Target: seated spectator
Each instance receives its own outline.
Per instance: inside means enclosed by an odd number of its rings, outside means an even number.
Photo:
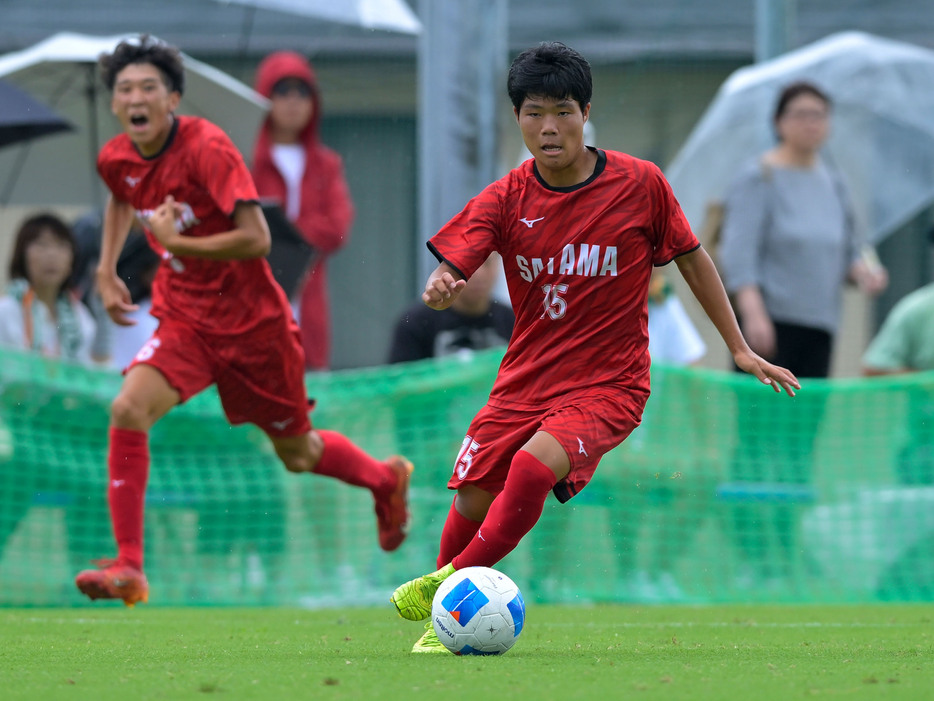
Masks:
[[[9,268],[9,282],[5,295],[0,298],[0,346],[30,350],[43,355],[89,364],[93,362],[104,363],[110,359],[105,353],[91,353],[97,327],[89,310],[71,290],[75,268],[76,242],[70,228],[57,216],[43,212],[24,221],[17,232]]]
[[[0,297],[0,346],[34,352],[47,357],[88,364],[107,362],[108,356],[93,352],[97,327],[89,310],[78,298],[72,288],[77,248],[71,229],[56,215],[42,213],[25,219],[17,232],[9,268],[9,282],[4,296]],[[67,492],[72,496],[65,514],[71,563],[76,566],[89,560],[89,552],[98,552],[102,538],[105,543],[109,536],[106,528],[94,528],[101,520],[98,515],[106,512],[104,494],[99,485],[67,471],[33,463],[29,456],[14,448],[12,455],[0,464],[4,471],[5,493],[0,509],[0,555],[20,523],[30,511],[37,493],[45,491]]]
[[[396,363],[477,351],[507,344],[512,332],[514,315],[510,307],[496,300],[492,294],[501,270],[501,262],[498,254],[493,254],[471,277],[465,289],[450,307],[442,312],[431,309],[420,300],[405,311],[397,322],[389,355],[389,363]]]
[[[934,281],[905,296],[893,307],[876,336],[872,340],[863,357],[863,373],[868,376],[887,375],[934,370]],[[934,485],[934,442],[930,428],[934,423],[934,402],[925,386],[912,387],[908,393],[907,439],[900,450],[896,465],[898,481],[903,484]]]
[[[891,311],[877,334],[871,342],[863,358],[863,373],[869,376],[934,370],[934,281],[902,298]]]
[[[891,375],[934,370],[934,281],[905,296],[893,307],[863,356],[863,373],[868,376]],[[894,464],[896,481],[906,489],[929,489],[934,483],[934,395],[929,382],[908,386],[904,437],[900,440]],[[934,538],[926,535],[893,562],[879,579],[876,594],[882,600],[930,600],[934,593],[934,571],[930,566],[934,550]],[[930,237],[934,244],[934,229]]]
[[[104,309],[95,285],[95,274],[100,254],[100,244],[102,233],[102,210],[93,210],[74,221],[73,230],[77,243],[77,254],[75,274],[77,291],[92,313],[98,326],[98,331],[95,349],[99,347],[112,356],[113,367],[122,371],[155,332],[159,322],[150,314],[151,304],[151,286],[161,258],[148,244],[143,229],[134,224],[117,260],[117,273],[127,286],[132,302],[136,309],[126,312],[126,318],[134,323],[130,325],[119,325],[114,323]]]

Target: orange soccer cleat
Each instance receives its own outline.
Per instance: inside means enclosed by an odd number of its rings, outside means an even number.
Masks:
[[[414,468],[411,462],[400,456],[393,456],[386,460],[387,466],[393,471],[397,478],[396,488],[384,498],[377,497],[375,506],[379,536],[380,547],[385,551],[393,551],[401,545],[406,536],[409,523],[408,492],[411,474]]]
[[[95,561],[99,568],[81,571],[75,578],[75,582],[79,590],[91,599],[121,599],[127,607],[131,607],[140,602],[146,603],[148,599],[148,582],[142,571],[129,565],[120,564],[115,560],[106,559]]]

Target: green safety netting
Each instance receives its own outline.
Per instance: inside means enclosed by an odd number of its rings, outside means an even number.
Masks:
[[[542,520],[515,552],[497,566],[518,582],[529,600],[655,602],[934,600],[934,373],[865,380],[809,381],[796,398],[777,395],[751,378],[712,370],[653,367],[653,391],[641,427],[621,446],[605,457],[591,485],[564,506],[549,498]],[[146,505],[146,567],[153,605],[386,605],[395,585],[434,568],[440,531],[453,495],[444,488],[469,420],[486,399],[502,353],[496,350],[465,357],[307,376],[308,393],[318,401],[313,424],[343,432],[376,457],[403,452],[416,464],[411,493],[413,521],[409,539],[396,553],[384,554],[378,546],[370,494],[322,477],[286,473],[258,428],[228,425],[212,390],[171,411],[151,432],[152,466]],[[89,370],[11,351],[0,351],[0,606],[83,605],[71,580],[92,559],[114,554],[106,501],[107,410],[122,381],[117,373]]]

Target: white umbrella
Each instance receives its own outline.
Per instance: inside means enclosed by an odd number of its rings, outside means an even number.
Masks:
[[[355,26],[367,29],[379,29],[411,34],[418,34],[423,26],[404,0],[217,0],[224,4],[238,4],[253,8],[271,10]]]
[[[740,69],[728,77],[666,173],[693,228],[699,230],[707,202],[722,199],[737,170],[775,143],[771,120],[778,94],[785,85],[800,78],[814,83],[830,95],[834,104],[827,155],[841,172],[853,191],[857,212],[871,242],[878,242],[934,201],[934,51],[858,32],[839,33],[771,60]]]
[[[101,37],[62,32],[24,50],[0,56],[0,78],[17,85],[67,118],[76,131],[0,151],[0,204],[49,205],[84,205],[95,207],[102,205],[102,188],[94,167],[99,147],[119,131],[119,124],[110,111],[110,95],[98,76],[97,63],[99,55],[112,51],[121,40],[135,35]],[[242,152],[249,154],[254,138],[268,106],[267,100],[247,86],[219,70],[183,54],[186,79],[186,87],[178,112],[206,117],[223,128]]]

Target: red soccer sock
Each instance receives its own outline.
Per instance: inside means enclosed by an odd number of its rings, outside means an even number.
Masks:
[[[387,494],[397,485],[394,473],[382,462],[370,456],[346,437],[339,433],[327,430],[317,430],[324,442],[323,453],[312,473],[332,477],[352,485],[366,488],[375,494]]]
[[[148,434],[142,431],[111,427],[108,462],[109,474],[108,495],[113,531],[118,547],[118,562],[142,569],[143,563],[143,522],[146,486],[148,479],[150,461],[148,447]]]
[[[452,561],[455,556],[462,552],[471,541],[482,524],[467,518],[457,511],[453,502],[445,522],[441,538],[437,563],[439,569]]]
[[[520,450],[513,458],[503,491],[494,500],[480,528],[465,549],[451,561],[456,569],[472,566],[493,566],[512,551],[541,517],[547,495],[556,482],[556,476],[549,467],[527,452]]]

